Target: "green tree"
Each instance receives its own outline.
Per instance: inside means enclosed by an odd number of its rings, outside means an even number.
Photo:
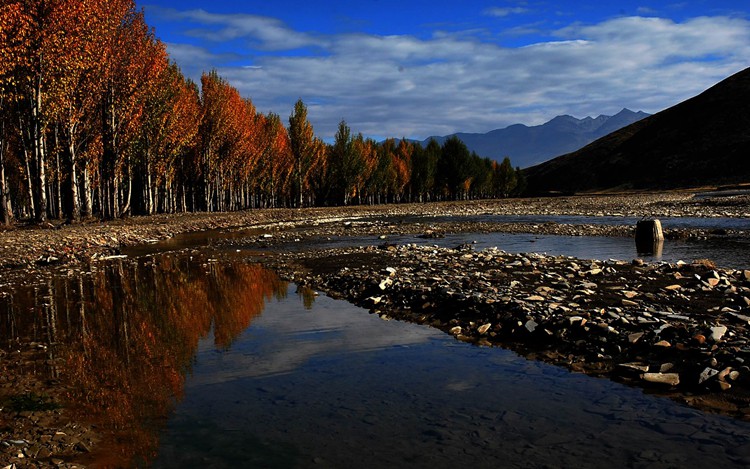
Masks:
[[[341,200],[344,205],[348,205],[351,199],[356,193],[356,188],[359,176],[364,169],[364,161],[359,146],[354,145],[354,141],[351,136],[351,130],[343,119],[339,125],[331,151],[330,172],[333,179],[332,183],[337,197]]]
[[[470,176],[469,172],[470,152],[464,143],[457,136],[452,136],[442,145],[442,154],[438,164],[438,181],[448,197],[454,200],[457,200],[465,196],[464,189],[467,180]]]
[[[307,117],[307,108],[303,101],[300,99],[295,103],[293,111],[289,118],[289,136],[294,163],[293,176],[296,183],[297,198],[299,207],[303,206],[305,193],[308,189],[310,173],[315,163],[316,157],[317,146],[314,140],[314,135],[313,128]]]
[[[496,194],[502,197],[509,197],[513,192],[516,187],[517,181],[516,172],[512,166],[510,159],[506,156],[500,164],[495,166],[494,175],[495,190]]]
[[[437,181],[438,162],[441,156],[442,151],[439,143],[435,140],[431,139],[423,150],[419,147],[421,151],[417,151],[414,156],[412,166],[412,172],[413,186],[419,197],[419,201],[429,201],[434,197]]]
[[[488,158],[481,158],[476,153],[472,153],[472,165],[471,163],[472,177],[471,192],[470,194],[472,198],[485,198],[492,195],[493,190],[492,184],[493,178],[493,161]]]

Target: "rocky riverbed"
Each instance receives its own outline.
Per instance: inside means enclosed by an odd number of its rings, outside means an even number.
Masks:
[[[750,196],[712,197],[697,197],[691,192],[586,196],[390,205],[297,209],[264,209],[230,213],[204,213],[172,214],[127,218],[106,222],[67,224],[56,221],[39,226],[21,226],[0,231],[0,278],[7,278],[11,272],[35,273],[47,266],[53,267],[79,264],[120,253],[123,247],[147,244],[169,239],[178,234],[211,230],[244,230],[255,227],[280,231],[295,229],[304,236],[340,234],[349,235],[360,233],[423,232],[431,228],[402,222],[409,216],[438,217],[444,218],[434,232],[523,232],[545,234],[607,236],[632,236],[633,226],[569,225],[552,223],[534,224],[498,223],[466,223],[462,218],[480,215],[563,215],[637,217],[749,217]],[[704,230],[684,230],[666,230],[667,237],[745,236],[749,233],[714,233]],[[349,226],[337,222],[349,220]]]
[[[537,254],[510,254],[493,248],[475,252],[469,244],[452,249],[417,245],[383,246],[326,250],[316,252],[271,254],[265,261],[272,264],[287,278],[368,308],[385,319],[397,319],[435,326],[465,341],[512,348],[520,353],[585,373],[606,376],[671,395],[689,404],[745,418],[750,414],[750,270],[722,270],[707,260],[689,264],[677,264],[587,260]]]
[[[106,223],[50,224],[40,227],[21,227],[0,232],[0,289],[9,293],[18,282],[33,283],[56,274],[83,275],[102,260],[121,255],[125,247],[152,244],[183,233],[220,230],[214,239],[218,245],[248,244],[268,248],[250,257],[273,267],[287,278],[371,309],[385,319],[398,319],[432,325],[469,342],[509,347],[527,356],[595,375],[603,375],[675,397],[692,405],[746,418],[750,413],[750,271],[726,270],[707,261],[690,264],[649,264],[508,253],[493,249],[476,252],[470,245],[451,249],[426,246],[385,244],[359,248],[315,249],[313,241],[333,236],[387,236],[413,233],[429,239],[450,233],[495,232],[601,236],[633,236],[634,227],[626,225],[539,223],[494,223],[466,220],[477,215],[528,215],[748,217],[749,196],[695,198],[692,193],[641,194],[310,209],[268,209],[226,214],[187,214],[129,218]],[[19,467],[73,467],[90,460],[89,451],[101,455],[102,439],[94,424],[77,414],[57,381],[44,379],[40,369],[49,365],[43,345],[14,336],[0,352],[0,461]],[[746,231],[666,230],[667,237],[748,237]]]

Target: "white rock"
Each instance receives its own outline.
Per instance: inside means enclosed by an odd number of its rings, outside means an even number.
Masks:
[[[619,367],[642,372],[648,372],[649,366],[645,364],[636,362],[631,362],[633,363],[624,363],[618,364]]]
[[[679,374],[675,373],[643,373],[642,378],[646,381],[656,383],[664,384],[672,386],[676,386],[680,383]]]
[[[577,323],[581,323],[581,325],[585,324],[586,320],[581,316],[572,316],[568,318],[570,325],[573,325]]]
[[[393,284],[393,282],[391,278],[386,278],[380,282],[379,287],[382,290],[386,290],[389,286]]]
[[[628,335],[628,342],[632,344],[637,342],[643,337],[644,333],[642,332],[636,332],[638,333],[633,333]]]
[[[699,384],[701,384],[711,378],[719,374],[719,371],[715,369],[708,367],[701,372],[701,373],[699,377]]]
[[[711,328],[711,337],[710,335],[711,340],[716,341],[717,341],[721,340],[724,335],[727,331],[728,330],[726,326],[716,326]]]

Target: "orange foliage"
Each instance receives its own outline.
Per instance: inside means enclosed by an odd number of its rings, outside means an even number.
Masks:
[[[160,257],[149,263],[134,264],[116,263],[96,272],[84,291],[85,300],[78,316],[78,332],[70,331],[65,355],[67,366],[65,377],[72,385],[70,399],[78,403],[84,412],[116,436],[123,457],[138,456],[147,459],[153,455],[157,445],[158,424],[168,415],[177,400],[181,398],[185,380],[199,342],[213,328],[216,347],[225,348],[263,311],[265,299],[285,294],[287,286],[275,274],[256,265],[236,264],[209,264],[208,272],[198,265],[183,258]]]
[[[5,1],[0,8],[0,95],[5,94],[15,83],[16,76],[14,72],[20,67],[27,66],[30,58],[26,51],[26,45],[30,42],[32,31],[31,18],[24,9],[21,2],[11,2]]]

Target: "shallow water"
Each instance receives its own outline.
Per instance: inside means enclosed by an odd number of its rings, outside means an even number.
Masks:
[[[688,409],[666,399],[650,396],[615,383],[575,374],[495,348],[482,348],[459,342],[444,333],[422,326],[384,321],[344,302],[321,297],[307,310],[291,288],[286,299],[270,301],[261,316],[226,350],[218,350],[207,340],[200,343],[192,373],[185,383],[185,396],[161,434],[156,467],[200,466],[215,467],[405,467],[702,467],[739,466],[750,461],[750,425]]]
[[[476,242],[476,249],[494,247],[512,253],[534,252],[601,260],[614,259],[629,261],[635,258],[641,258],[647,261],[675,262],[679,260],[689,262],[699,259],[710,259],[720,267],[741,269],[750,268],[750,239],[718,239],[665,240],[661,253],[638,253],[634,239],[623,237],[567,236],[506,233],[461,233],[446,236],[442,239],[421,239],[414,235],[390,236],[387,241],[402,244],[411,243],[455,247],[461,244]],[[565,224],[635,225],[639,219],[631,217],[480,215],[464,217],[404,217],[411,222],[420,222],[429,226],[442,221],[454,221],[541,224],[551,222]],[[127,248],[124,252],[132,256],[136,256],[189,247],[204,247],[219,244],[226,239],[233,239],[233,247],[242,246],[241,238],[256,238],[261,231],[253,229],[231,232],[213,231],[183,234],[159,243]],[[726,229],[740,230],[750,230],[750,218],[718,218],[672,217],[660,219],[664,228]],[[376,237],[334,237],[329,239],[313,240],[306,239],[303,243],[285,245],[285,249],[297,249],[376,245],[384,242]],[[247,248],[256,249],[258,244],[248,243]]]
[[[464,220],[468,222],[507,223],[539,224],[552,223],[575,225],[616,225],[635,226],[642,218],[638,217],[610,216],[549,215],[474,215],[463,217],[415,217],[415,219],[421,219],[428,223]],[[680,228],[705,229],[746,230],[750,229],[750,218],[720,217],[658,217],[664,228],[675,229]]]
[[[586,259],[608,259],[629,260],[638,257],[648,261],[674,262],[681,260],[688,262],[699,259],[711,259],[719,266],[727,268],[750,268],[750,240],[733,238],[727,239],[714,238],[710,239],[665,240],[661,253],[638,253],[634,239],[621,237],[567,236],[501,233],[452,234],[443,240],[430,240],[429,244],[451,247],[459,244],[476,242],[478,248],[495,247],[513,253],[532,252],[571,256]],[[552,223],[576,225],[622,225],[635,227],[640,218],[607,216],[595,217],[591,216],[539,215],[482,215],[465,218],[469,221],[496,223],[512,223],[535,224]],[[717,217],[713,218],[687,217],[665,217],[660,219],[664,229],[750,230],[750,218]],[[458,217],[441,217],[435,221],[457,221]],[[403,241],[425,243],[417,238],[404,237]],[[426,222],[431,218],[423,217]]]
[[[510,253],[526,253],[530,252],[569,256],[585,259],[596,259],[601,260],[614,259],[626,261],[638,258],[653,262],[675,262],[679,260],[690,262],[699,259],[711,259],[720,267],[737,269],[750,268],[750,239],[670,240],[665,240],[661,251],[658,255],[638,252],[633,238],[619,237],[573,236],[545,235],[506,233],[461,233],[448,235],[439,239],[422,239],[415,235],[388,236],[387,241],[391,243],[402,244],[436,245],[442,247],[454,248],[463,244],[471,244],[476,249],[494,247]],[[385,241],[372,237],[335,237],[316,243],[315,247],[322,248],[377,245]],[[306,249],[311,245],[307,244],[303,245],[290,245],[291,249]]]

